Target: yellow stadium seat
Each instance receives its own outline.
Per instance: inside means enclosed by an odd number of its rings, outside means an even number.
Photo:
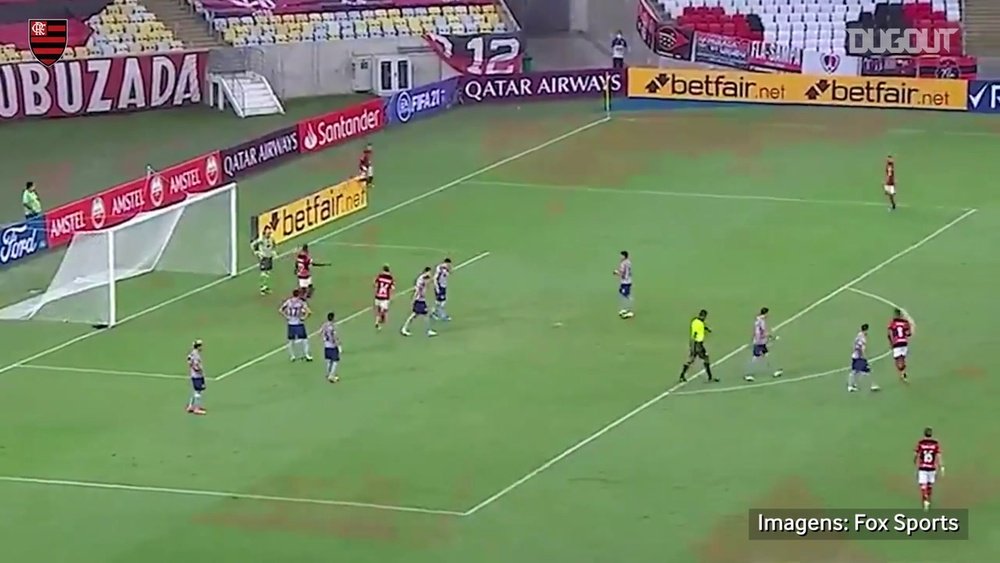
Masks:
[[[275,38],[276,43],[282,44],[290,42],[289,41],[289,39],[287,35],[279,34],[277,34]]]
[[[497,11],[496,6],[492,4],[486,4],[488,5],[483,5],[482,8],[483,12],[488,13],[496,13]]]
[[[428,7],[428,14],[433,15],[441,15],[442,11],[440,6],[430,6],[432,7]]]
[[[308,16],[307,14],[303,14],[299,13],[301,14],[295,14],[294,19],[294,21],[299,22],[307,22],[308,20]]]
[[[286,36],[289,34],[290,28],[290,24],[286,22],[281,22],[275,25],[277,35]]]
[[[223,32],[223,38],[225,42],[229,43],[233,43],[237,36],[237,32],[236,32],[235,28],[229,28]]]
[[[310,13],[308,17],[309,21],[313,22],[317,22],[322,21],[322,14],[318,13]]]
[[[289,22],[293,22],[295,19],[293,14],[284,14],[280,16],[280,21],[283,22],[287,23]]]
[[[388,17],[387,9],[383,9],[379,8],[381,9],[374,9],[373,14],[374,18],[381,19]]]

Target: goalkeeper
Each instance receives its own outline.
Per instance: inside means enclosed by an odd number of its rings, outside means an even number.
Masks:
[[[255,255],[258,259],[260,272],[260,294],[265,295],[271,293],[270,282],[270,273],[273,268],[273,263],[276,253],[276,246],[273,237],[272,227],[266,226],[259,238],[252,242],[251,247]]]

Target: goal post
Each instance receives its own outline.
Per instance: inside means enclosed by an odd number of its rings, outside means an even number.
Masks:
[[[155,272],[172,272],[220,277],[236,275],[238,271],[237,230],[237,184],[232,183],[208,192],[191,195],[176,205],[140,214],[127,222],[103,230],[75,233],[45,291],[0,309],[0,320],[42,320],[85,323],[100,327],[114,326],[120,319],[119,305],[122,288],[120,282]]]

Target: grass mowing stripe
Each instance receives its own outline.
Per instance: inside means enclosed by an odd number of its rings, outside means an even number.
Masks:
[[[247,361],[228,371],[214,378],[215,381],[220,381],[228,378],[237,373],[255,365],[265,360],[286,350],[285,345],[271,350],[259,356]],[[489,256],[490,252],[483,252],[473,257],[458,264],[454,267],[456,271],[473,264]],[[371,311],[373,306],[369,306],[355,312],[336,322],[338,326],[361,316]],[[406,295],[413,292],[414,288],[409,288],[396,294],[396,298]],[[309,336],[314,336],[319,333],[318,329]]]
[[[317,505],[378,510],[387,511],[450,516],[462,516],[463,513],[449,510],[418,507],[388,505],[372,503],[267,495],[197,489],[189,489],[87,481],[40,478],[15,476],[0,476],[0,482],[34,485],[52,486],[165,494],[172,495],[224,498],[232,500],[266,501],[283,503]]]
[[[704,374],[704,369],[694,374],[685,382],[678,383],[619,417],[550,459],[504,488],[488,497],[465,512],[465,515],[472,515],[495,502],[543,472],[634,417],[682,388],[688,383]],[[798,319],[896,261],[928,243],[976,213],[977,209],[970,209],[936,230],[827,294],[775,326],[774,330],[778,330]],[[747,349],[748,345],[744,344],[730,352],[714,363],[719,365]]]
[[[497,181],[474,180],[467,183],[478,185],[487,186],[547,190],[558,190],[574,192],[601,194],[634,195],[740,201],[753,201],[823,205],[860,206],[886,208],[886,202],[876,201],[814,199],[763,195],[739,194],[726,194],[633,189],[629,188],[611,188],[594,186],[549,184]],[[969,208],[930,205],[900,205],[901,208],[912,208],[916,207],[957,211],[965,211]]]
[[[555,144],[610,121],[610,117],[606,116],[585,124],[528,149],[504,158],[454,180],[363,218],[350,224],[320,236],[310,242],[315,245],[333,237],[391,213],[462,184],[480,175],[537,152]],[[232,278],[220,278],[118,320],[118,325],[140,318],[170,305],[206,291]],[[1,375],[22,365],[39,359],[100,334],[105,331],[92,331],[73,338],[29,356],[19,361],[0,368]],[[254,265],[239,271],[236,275],[241,276],[247,273],[257,271],[258,267]],[[294,254],[294,250],[277,255],[279,259]]]

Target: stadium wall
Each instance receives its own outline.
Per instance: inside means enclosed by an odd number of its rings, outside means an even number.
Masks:
[[[354,74],[353,65],[356,59],[404,55],[410,59],[413,70],[413,82],[416,86],[431,83],[457,74],[442,58],[438,56],[423,37],[384,39],[362,39],[350,41],[306,42],[253,48],[244,52],[244,70],[252,70],[266,77],[279,98],[286,99],[349,94],[353,92]]]

